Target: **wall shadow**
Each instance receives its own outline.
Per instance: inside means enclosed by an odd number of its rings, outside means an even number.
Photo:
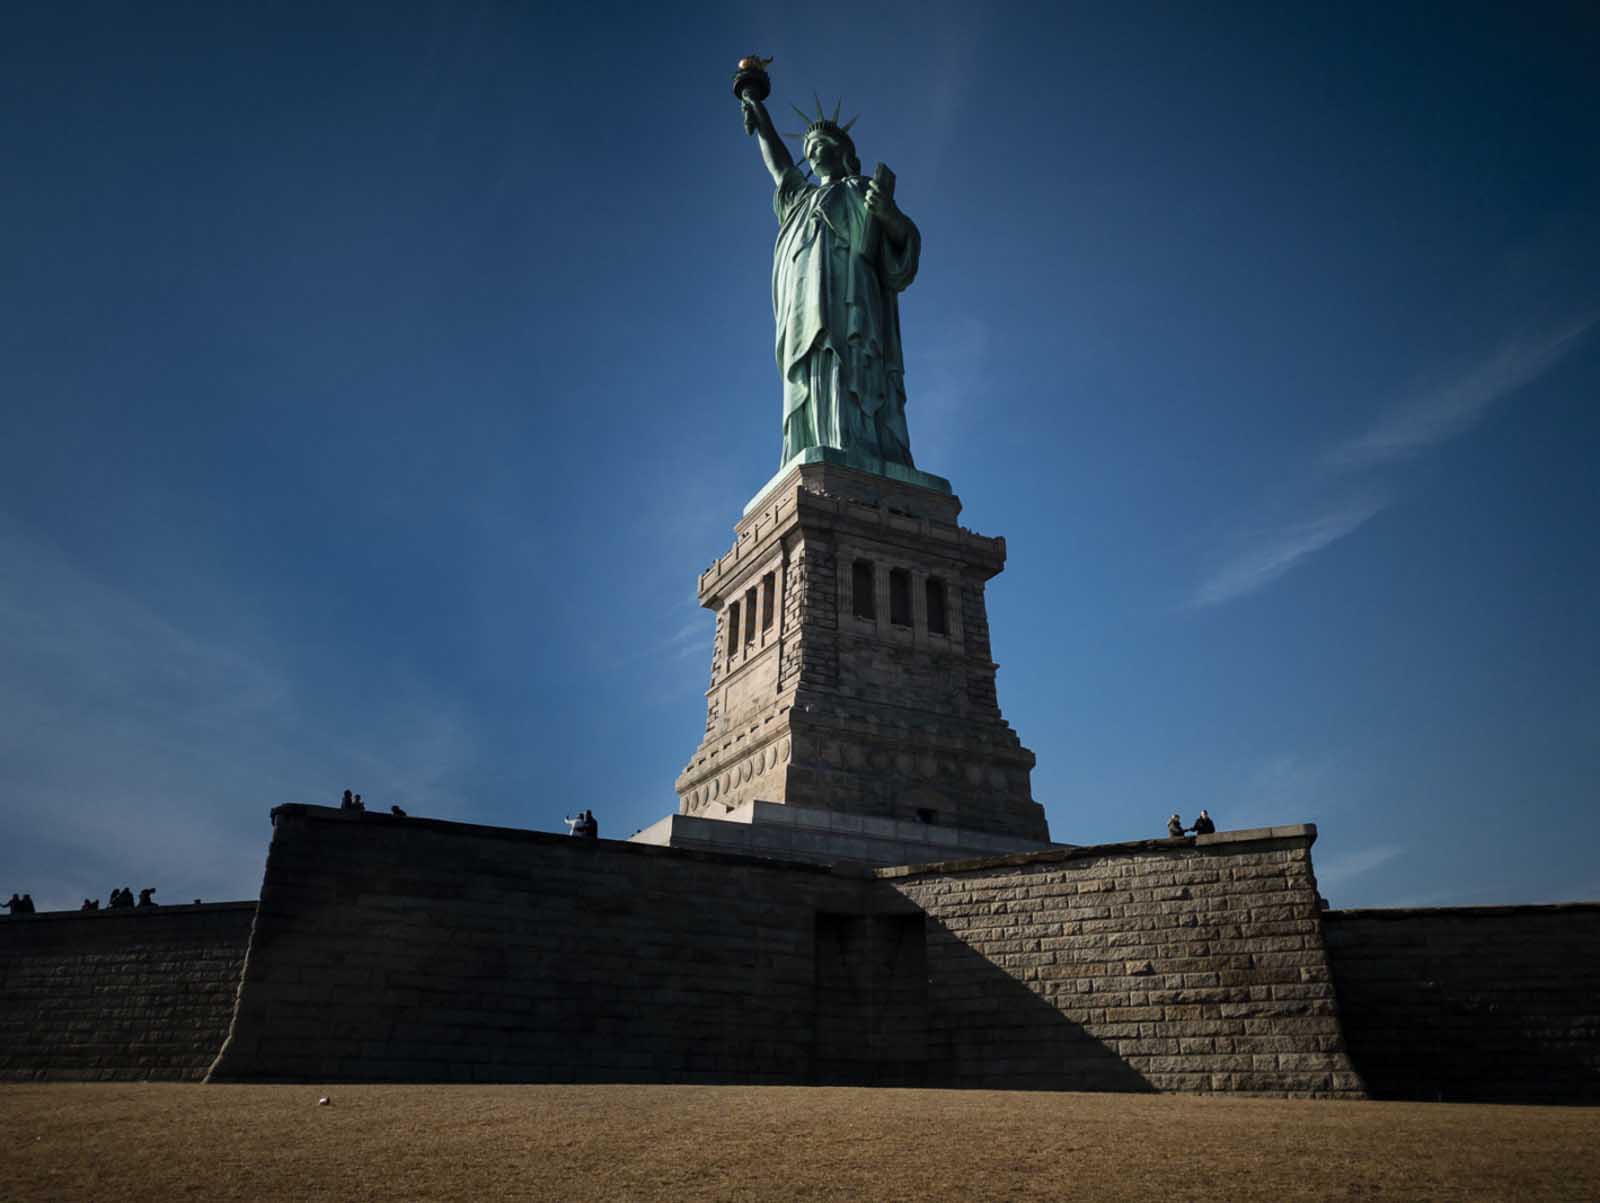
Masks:
[[[1331,912],[1325,917],[1325,931],[1350,1059],[1374,1099],[1454,1102],[1600,1104],[1600,1014],[1600,906],[1463,909],[1459,911]]]
[[[1117,1052],[1070,1019],[1052,1001],[967,944],[961,936],[931,916],[927,922],[928,994],[926,1085],[949,1088],[996,1088],[1014,1090],[1154,1092],[1155,1087]],[[1043,989],[1062,983],[1036,982]]]
[[[1075,1023],[1047,998],[976,950],[943,924],[918,911],[870,915],[817,913],[814,926],[815,1051],[809,1080],[818,1085],[909,1086],[1085,1091],[1152,1092],[1154,1087],[1114,1050]]]
[[[815,1038],[810,1079],[820,1085],[919,1086],[927,1084],[928,984],[924,916],[920,914],[855,915],[820,912],[815,916],[813,993],[815,1013]]]

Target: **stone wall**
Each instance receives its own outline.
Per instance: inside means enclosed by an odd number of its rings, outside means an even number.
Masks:
[[[211,1074],[212,1080],[637,1081],[802,1082],[812,1080],[817,1048],[814,940],[817,914],[870,915],[869,878],[822,867],[373,814],[353,815],[314,806],[278,807],[258,919],[231,1032]],[[848,1034],[861,1079],[871,1080],[872,1043]],[[871,1032],[871,1001],[849,1020]]]
[[[1317,913],[1309,826],[1050,851],[895,869],[848,869],[291,805],[278,809],[261,902],[0,919],[0,1079],[195,1079],[211,1067],[213,1080],[623,1081],[915,1084],[952,1087],[1274,1093],[1484,1101],[1600,1102],[1600,905]]]
[[[928,1070],[927,1054],[928,986],[924,917],[920,914],[846,915],[823,913],[816,915],[814,929],[817,1054],[811,1081],[887,1085],[926,1085]]]
[[[1360,1092],[1342,1054],[1307,853],[1314,831],[1304,828],[1040,853],[908,870],[852,870],[300,806],[279,807],[258,919],[232,1028],[212,1080],[614,1081],[835,1082],[1081,1089],[1155,1089],[1327,1094]]]
[[[227,1032],[256,906],[249,902],[112,911],[46,913],[0,920],[0,1080],[182,1080],[202,1077]]]
[[[1089,1090],[1221,1092],[1359,1096],[1362,1087],[1344,1052],[1327,955],[1323,946],[1309,851],[1316,829],[1300,826],[1029,854],[962,865],[879,871],[879,875],[927,915],[929,1080],[955,1086]]]
[[[1329,911],[1323,920],[1352,1061],[1376,1098],[1455,1101],[1600,1103],[1600,904],[1401,910]]]

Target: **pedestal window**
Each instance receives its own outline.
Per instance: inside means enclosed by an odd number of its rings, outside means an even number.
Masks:
[[[926,581],[926,611],[927,629],[930,634],[944,636],[948,635],[947,603],[946,586],[942,579],[930,576]]]
[[[852,601],[853,613],[856,617],[868,620],[876,620],[875,583],[875,574],[873,561],[857,559],[852,564]]]
[[[889,574],[889,603],[891,624],[909,628],[912,624],[912,610],[911,577],[909,572],[903,569],[892,569]]]

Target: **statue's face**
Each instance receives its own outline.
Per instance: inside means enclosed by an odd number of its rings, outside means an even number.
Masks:
[[[844,149],[831,138],[820,134],[814,134],[807,137],[805,144],[805,154],[815,172],[820,176],[836,175],[843,174],[845,167]]]

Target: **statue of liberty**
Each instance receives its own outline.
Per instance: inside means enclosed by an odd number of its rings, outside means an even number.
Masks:
[[[897,297],[915,279],[920,255],[920,233],[894,203],[892,174],[881,164],[872,181],[864,178],[849,130],[855,121],[840,125],[837,107],[831,117],[804,114],[803,153],[817,179],[811,183],[796,165],[763,104],[771,88],[763,68],[769,60],[745,59],[735,80],[735,92],[743,106],[746,132],[757,136],[763,159],[776,185],[773,203],[779,225],[772,270],[777,362],[784,388],[782,465],[809,448],[836,448],[862,467],[881,471],[883,463],[914,467],[905,417],[904,371]]]

